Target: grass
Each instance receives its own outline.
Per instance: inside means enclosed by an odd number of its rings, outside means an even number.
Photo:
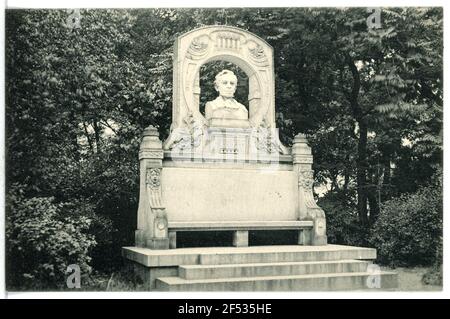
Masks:
[[[425,284],[423,279],[426,274],[428,274],[434,270],[433,267],[411,267],[413,268],[399,267],[394,269],[386,267],[382,267],[382,270],[389,271],[395,271],[398,275],[398,279],[399,287],[394,291],[442,291],[442,285],[435,285]]]

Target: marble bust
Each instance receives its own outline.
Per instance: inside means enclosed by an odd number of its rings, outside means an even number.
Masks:
[[[223,70],[216,75],[214,84],[216,91],[218,91],[219,95],[215,100],[207,102],[205,108],[205,117],[210,126],[241,127],[249,127],[248,115],[248,111],[245,106],[234,99],[234,95],[237,85],[237,77],[231,70]]]

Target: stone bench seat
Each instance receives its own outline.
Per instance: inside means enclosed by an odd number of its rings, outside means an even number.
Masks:
[[[236,230],[240,229],[251,230],[275,230],[273,229],[288,230],[297,229],[310,227],[314,226],[312,221],[227,221],[213,222],[207,221],[205,222],[169,222],[168,225],[169,230],[176,231],[198,231],[221,230]]]
[[[168,224],[170,248],[176,248],[176,231],[233,231],[233,246],[238,247],[243,247],[248,246],[248,231],[253,230],[299,230],[299,244],[308,244],[310,239],[310,233],[313,226],[313,221],[226,221],[214,222],[208,221],[202,222],[196,221],[198,222],[169,222]]]

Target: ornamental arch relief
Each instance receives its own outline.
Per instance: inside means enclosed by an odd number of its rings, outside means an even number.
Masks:
[[[199,110],[200,98],[200,90],[199,75],[202,65],[214,61],[226,61],[235,64],[247,74],[249,81],[249,94],[248,98],[249,110],[249,119],[253,127],[259,127],[263,122],[266,127],[275,127],[274,82],[273,55],[273,48],[266,42],[257,36],[247,31],[233,27],[225,26],[207,26],[185,33],[178,38],[175,45],[174,66],[173,115],[172,128],[182,128],[186,126],[186,117],[192,117],[198,122],[205,123],[205,119]]]

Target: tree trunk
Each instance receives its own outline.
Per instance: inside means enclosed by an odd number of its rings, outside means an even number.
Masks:
[[[363,120],[361,123],[359,121],[359,134],[358,147],[357,170],[357,181],[358,203],[358,213],[359,219],[362,225],[366,226],[368,224],[367,195],[367,178],[366,173],[367,169],[366,165],[367,159],[367,126]]]
[[[76,120],[75,113],[72,108],[70,112],[69,121],[72,126],[70,129],[70,138],[74,156],[75,160],[78,161],[80,160],[79,146],[78,143],[78,136],[77,134],[78,124]]]
[[[358,124],[359,128],[358,147],[357,168],[358,216],[361,224],[364,226],[368,226],[367,193],[367,182],[366,178],[367,166],[367,137],[368,127],[367,122],[360,105],[358,101],[359,93],[361,85],[360,76],[357,68],[352,57],[348,53],[346,56],[346,62],[351,72],[353,80],[351,91],[347,96],[349,101],[353,116]]]
[[[346,196],[347,196],[348,188],[350,181],[351,167],[349,163],[350,163],[350,161],[348,153],[345,159],[345,166],[343,174],[344,174],[344,180],[343,191],[345,195]]]
[[[93,122],[93,126],[95,135],[96,149],[99,154],[101,151],[101,147],[100,132],[100,128],[99,126],[96,118],[94,118]]]
[[[339,190],[338,182],[337,181],[338,175],[333,175],[331,178],[331,192],[336,191],[334,190]]]
[[[350,181],[349,170],[346,168],[344,172],[344,181],[343,190],[346,195],[348,191],[348,186]]]
[[[382,199],[384,201],[390,199],[391,195],[391,169],[390,164],[391,166],[390,158],[390,154],[383,154],[383,160],[382,158],[384,168],[383,177],[383,182]]]
[[[94,154],[94,151],[93,144],[90,137],[87,127],[85,122],[83,120],[83,125],[85,133],[85,135],[87,139],[90,149],[92,154]]]
[[[370,225],[373,225],[376,221],[378,219],[380,208],[379,206],[378,197],[376,192],[368,192],[368,198],[370,209]]]
[[[371,182],[367,193],[370,210],[369,213],[370,211],[369,217],[370,225],[373,225],[378,218],[380,210],[380,199],[381,201],[380,195],[381,189],[379,188],[380,176],[381,175],[379,166],[377,166],[375,171],[371,173],[372,179],[371,177]]]

